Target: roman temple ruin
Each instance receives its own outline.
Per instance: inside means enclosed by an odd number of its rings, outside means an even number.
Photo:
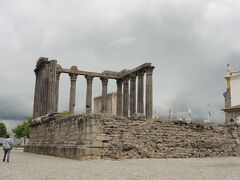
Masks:
[[[138,67],[131,70],[124,70],[120,72],[106,71],[101,73],[91,72],[79,70],[77,66],[72,66],[71,69],[66,69],[62,67],[58,64],[56,60],[48,60],[48,58],[42,57],[38,60],[35,70],[36,78],[34,102],[33,118],[41,117],[47,114],[56,113],[58,112],[59,93],[59,87],[60,75],[65,73],[70,76],[71,86],[70,90],[69,111],[70,114],[74,114],[75,107],[76,91],[76,83],[78,76],[85,76],[87,85],[86,100],[86,114],[92,114],[92,86],[94,78],[100,78],[102,85],[101,114],[107,113],[107,106],[108,80],[112,79],[116,80],[117,88],[117,116],[121,116],[125,117],[132,116],[137,113],[143,114],[145,113],[146,118],[152,118],[153,110],[153,83],[152,76],[154,68],[150,63],[146,63]],[[144,99],[144,76],[146,73],[146,87],[145,102]],[[128,98],[129,94],[130,90],[130,99]],[[131,109],[129,114],[128,109]]]
[[[33,120],[30,126],[29,142],[24,148],[24,152],[29,152],[62,157],[81,160],[98,159],[120,159],[143,158],[187,158],[240,156],[240,125],[231,123],[223,125],[199,122],[174,121],[162,120],[158,118],[152,118],[153,98],[153,83],[152,75],[154,67],[150,63],[144,64],[134,69],[119,72],[105,71],[102,73],[88,72],[80,70],[75,66],[70,69],[63,68],[54,60],[48,61],[48,58],[40,58],[35,69],[36,77]],[[58,113],[59,89],[60,74],[67,73],[70,77],[71,82],[69,108],[70,115],[63,115]],[[79,75],[85,76],[87,84],[86,101],[86,114],[74,114],[76,91],[76,80]],[[116,111],[117,116],[110,115],[107,111],[107,92],[109,79],[116,79],[117,87],[117,96]],[[92,113],[92,90],[93,78],[100,78],[102,85],[101,108],[101,113],[96,114]],[[144,92],[144,78],[146,81],[146,89]],[[133,115],[138,112],[142,115]],[[146,98],[144,103],[144,93]]]

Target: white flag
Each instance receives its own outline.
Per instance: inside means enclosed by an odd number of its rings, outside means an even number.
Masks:
[[[170,107],[169,112],[169,121],[172,121],[173,119],[172,107]]]
[[[210,109],[210,105],[208,103],[208,120],[209,122],[212,115]]]
[[[188,108],[188,120],[191,121],[191,110],[192,109]]]

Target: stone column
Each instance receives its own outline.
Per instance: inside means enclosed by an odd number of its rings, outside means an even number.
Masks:
[[[132,74],[130,78],[130,116],[133,116],[136,112],[136,75],[134,74]]]
[[[47,114],[47,103],[48,97],[49,79],[49,64],[51,64],[51,61],[48,61],[48,58],[42,57],[40,57],[37,62],[36,65],[35,71],[36,77],[35,91],[34,100],[34,108],[33,117],[36,118]]]
[[[36,70],[35,72],[36,78],[35,82],[35,86],[34,101],[33,115],[33,119],[39,116],[38,110],[39,102],[39,97],[38,99],[39,93],[39,74]]]
[[[58,72],[57,71],[56,78],[56,99],[55,112],[58,112],[59,98],[59,88],[60,74],[62,73]]]
[[[47,77],[48,73],[48,65],[46,64],[44,64],[41,70],[41,75],[40,82],[41,80],[40,85],[41,83],[40,87],[41,89],[40,98],[40,103],[41,101],[39,110],[40,112],[40,116],[46,115],[47,113],[47,101],[48,95],[47,97],[48,81]]]
[[[102,77],[100,78],[102,82],[102,92],[101,107],[101,113],[107,113],[107,92],[108,78]]]
[[[123,101],[122,97],[123,99],[122,94],[122,81],[123,83],[122,79],[118,79],[117,82],[117,116],[122,116],[123,114]]]
[[[137,107],[137,111],[138,113],[142,113],[143,115],[144,111],[144,76],[145,72],[143,71],[139,71],[137,75],[138,75],[138,92]]]
[[[124,80],[123,95],[123,115],[124,117],[128,117],[129,103],[129,79],[127,76]]]
[[[57,61],[55,60],[51,60],[48,65],[47,76],[48,85],[47,89],[46,93],[47,91],[46,112],[47,114],[51,114],[51,113],[55,112],[56,108],[56,85],[57,65]]]
[[[74,114],[75,103],[76,91],[76,86],[77,74],[72,74],[70,73],[69,75],[71,80],[70,95],[69,108],[69,112],[70,114]]]
[[[146,114],[146,118],[152,118],[153,112],[153,89],[152,76],[154,67],[151,67],[146,70],[146,110],[145,108]]]
[[[92,112],[92,85],[93,77],[91,76],[85,76],[87,82],[87,86],[86,99],[86,114],[91,114]]]
[[[44,96],[43,92],[44,94],[44,86],[43,88],[44,82],[44,74],[43,69],[42,67],[39,71],[39,97],[38,95],[39,100],[38,105],[39,105],[38,110],[38,117],[42,116],[43,114],[43,107],[45,102],[45,98],[42,96]]]

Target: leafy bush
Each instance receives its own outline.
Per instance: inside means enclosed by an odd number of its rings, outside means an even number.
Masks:
[[[18,125],[15,129],[14,127],[13,132],[16,138],[24,138],[24,145],[25,143],[25,138],[29,138],[29,126],[32,122],[32,117],[27,117],[27,119],[22,123],[24,124]]]

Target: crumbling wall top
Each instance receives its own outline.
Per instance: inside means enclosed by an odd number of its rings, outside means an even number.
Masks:
[[[36,64],[36,68],[40,67],[42,64],[48,63],[48,58],[44,57],[40,57],[37,62]]]

